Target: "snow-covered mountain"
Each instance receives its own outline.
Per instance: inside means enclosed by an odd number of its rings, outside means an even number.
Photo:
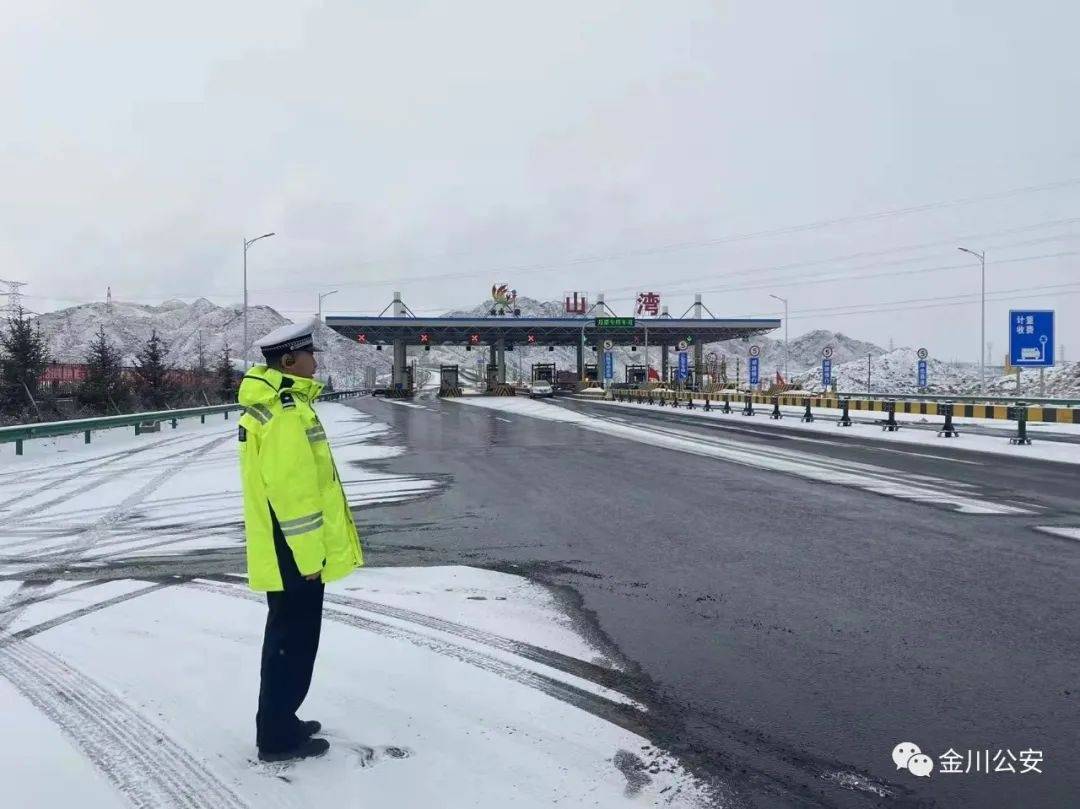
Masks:
[[[541,301],[524,296],[517,298],[516,307],[521,313],[520,317],[569,317],[565,312],[563,303],[558,301]],[[490,301],[486,301],[466,310],[454,310],[443,313],[443,317],[488,317],[492,307]]]
[[[169,346],[168,362],[178,368],[193,366],[200,342],[211,366],[227,345],[233,358],[239,360],[243,329],[242,309],[237,306],[218,306],[203,298],[190,303],[169,300],[157,306],[118,302],[84,304],[39,316],[38,320],[55,361],[83,363],[100,325],[124,356],[124,364],[134,364],[135,355],[154,330]],[[866,390],[867,360],[870,356],[871,389],[876,392],[917,393],[915,349],[902,347],[888,353],[878,345],[826,330],[815,330],[791,340],[789,365],[792,381],[814,391],[821,390],[820,367],[822,349],[829,344],[833,349],[833,374],[841,391],[856,393]],[[337,387],[362,386],[366,367],[375,367],[379,385],[388,382],[392,352],[358,344],[320,325],[316,340],[327,349],[319,357],[320,377],[332,376]],[[742,380],[746,382],[748,350],[753,343],[761,347],[761,379],[771,380],[775,371],[784,368],[784,347],[781,334],[756,336],[752,342],[736,340],[705,345],[704,353],[726,357],[729,377],[734,378],[738,357]],[[440,364],[457,364],[467,385],[482,375],[487,349],[468,351],[463,347],[433,346],[427,351],[415,346],[409,349],[410,362],[437,379]],[[532,363],[555,362],[560,369],[576,368],[576,353],[572,347],[517,347],[506,355],[510,380],[529,379]],[[978,389],[977,367],[929,359],[929,392],[941,394],[972,394]],[[1080,396],[1080,363],[1066,363],[1046,372],[1046,396]],[[290,320],[268,306],[253,306],[249,308],[249,335],[252,342]],[[565,317],[562,302],[520,297],[517,304],[524,317]],[[615,351],[615,381],[623,381],[626,364],[644,364],[644,351],[621,348]],[[1016,394],[1016,376],[1011,375],[988,379],[988,394],[1012,395]],[[1038,374],[1027,370],[1021,378],[1021,395],[1038,396]],[[470,309],[447,312],[446,316],[488,316],[490,302],[483,302]],[[649,351],[650,365],[659,369],[661,352],[653,346]],[[262,358],[254,348],[248,358],[255,363]],[[596,353],[586,350],[586,362],[595,362]],[[678,361],[672,349],[672,366]]]
[[[85,304],[41,315],[37,320],[48,341],[51,355],[56,362],[83,363],[100,326],[122,354],[124,365],[134,365],[137,352],[155,330],[168,346],[167,361],[175,367],[186,368],[194,366],[201,342],[208,363],[212,366],[227,345],[232,358],[241,359],[243,336],[243,320],[241,307],[221,307],[201,298],[191,303],[170,300],[158,306],[119,302]],[[381,374],[389,371],[389,352],[378,352],[372,347],[360,346],[324,326],[320,326],[315,338],[326,350],[319,355],[320,377],[332,376],[336,387],[358,386],[363,383],[365,366],[374,365]],[[252,343],[289,320],[268,306],[251,306],[248,311],[249,339]],[[262,359],[258,350],[252,348],[247,359],[256,363]]]

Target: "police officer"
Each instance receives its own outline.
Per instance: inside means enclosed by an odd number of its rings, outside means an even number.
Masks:
[[[323,755],[330,747],[328,740],[313,737],[322,729],[318,721],[301,721],[296,714],[309,689],[320,635],[324,584],[342,578],[363,563],[359,539],[324,431],[312,405],[324,386],[312,378],[317,367],[313,334],[318,320],[278,328],[257,342],[267,364],[250,368],[241,381],[238,399],[244,409],[239,428],[239,451],[243,493],[249,581],[251,589],[266,592],[268,612],[263,645],[256,736],[260,760],[279,761]]]

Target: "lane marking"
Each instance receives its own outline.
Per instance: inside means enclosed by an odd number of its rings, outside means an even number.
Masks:
[[[950,507],[961,513],[980,515],[1008,515],[1031,514],[1032,510],[959,492],[952,481],[930,478],[933,482],[919,483],[887,467],[833,459],[801,451],[776,447],[763,447],[717,436],[706,439],[697,433],[638,425],[623,425],[605,418],[558,407],[530,407],[527,402],[462,402],[462,403],[544,419],[575,424],[586,430],[650,445],[718,459],[750,467],[785,473],[820,482],[843,486],[910,501]]]
[[[1054,526],[1036,526],[1036,530],[1051,535],[1080,541],[1080,527]]]
[[[771,439],[780,438],[795,441],[843,448],[848,447],[874,451],[888,452],[970,465],[983,466],[984,462],[949,457],[929,453],[875,445],[867,446],[849,444],[839,441],[793,434],[789,432],[772,432],[761,429],[755,429],[753,425],[733,421],[714,419],[688,411],[689,416],[700,418],[702,423],[729,424],[727,432],[743,433]],[[644,420],[632,421],[616,417],[599,417],[628,424],[641,424]],[[878,422],[864,422],[872,425]]]
[[[428,409],[424,407],[424,406],[400,400],[392,399],[385,399],[384,397],[383,401],[388,404],[392,404],[418,409]]]
[[[508,423],[512,423],[512,420],[501,417],[496,416],[495,418],[500,421]]]

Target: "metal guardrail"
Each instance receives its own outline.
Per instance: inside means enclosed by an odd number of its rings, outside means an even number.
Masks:
[[[909,394],[868,393],[864,391],[842,392],[829,391],[817,393],[793,390],[779,392],[755,391],[733,388],[721,388],[707,392],[715,399],[726,394],[733,397],[743,397],[748,392],[758,396],[789,396],[794,395],[802,398],[867,400],[886,401],[919,401],[945,403],[945,402],[971,404],[1038,405],[1050,407],[1080,407],[1080,397],[997,396],[983,395]],[[634,385],[623,383],[615,383],[608,390],[648,390]],[[682,393],[692,392],[688,389],[654,387],[654,391],[664,390]],[[695,395],[702,398],[707,391],[694,390]]]
[[[851,426],[850,410],[884,413],[887,419],[879,423],[887,430],[894,431],[902,426],[895,420],[898,413],[944,416],[944,423],[938,431],[938,436],[953,437],[959,434],[954,426],[953,417],[999,419],[1017,422],[1017,435],[1009,440],[1015,444],[1031,444],[1027,431],[1028,422],[1080,424],[1080,408],[1067,408],[1018,405],[986,404],[981,405],[960,403],[952,401],[898,401],[892,398],[880,400],[854,399],[847,397],[822,397],[724,393],[718,394],[698,394],[684,391],[656,390],[616,390],[609,395],[613,400],[653,405],[679,407],[682,402],[689,410],[699,406],[705,411],[716,410],[726,413],[740,412],[748,416],[755,415],[754,404],[764,404],[772,407],[771,419],[784,418],[780,406],[804,407],[801,421],[814,422],[813,407],[842,411],[838,421],[841,426]]]
[[[1060,398],[1024,396],[979,396],[947,395],[863,393],[858,392],[842,393],[832,394],[810,394],[816,397],[883,400],[942,402],[973,404],[980,403],[1014,405],[1025,404],[1067,408],[1080,406],[1080,397],[1070,398]]]
[[[1027,399],[1012,401],[1008,404],[970,404],[953,397],[922,397],[911,399],[902,397],[824,396],[749,393],[732,391],[708,394],[685,391],[657,390],[613,391],[613,397],[636,401],[675,403],[694,401],[711,404],[707,409],[722,406],[725,398],[734,403],[744,403],[748,397],[753,404],[779,404],[784,406],[801,407],[808,405],[819,408],[852,410],[885,413],[890,412],[923,415],[945,415],[946,408],[957,417],[994,419],[1017,421],[1022,417],[1029,422],[1069,423],[1080,424],[1080,408],[1032,405]]]
[[[207,416],[221,413],[227,421],[230,413],[243,409],[239,404],[223,404],[203,407],[138,413],[51,422],[46,422],[0,427],[0,443],[15,443],[16,455],[23,455],[23,441],[83,433],[85,445],[91,443],[91,434],[95,431],[125,427],[134,427],[136,436],[140,434],[146,426],[168,422],[175,428],[179,420],[198,417],[203,424]],[[326,392],[320,397],[319,401],[334,401],[364,394],[364,390]]]

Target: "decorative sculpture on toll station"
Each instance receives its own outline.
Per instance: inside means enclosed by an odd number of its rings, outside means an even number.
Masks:
[[[492,303],[489,314],[493,316],[503,316],[510,314],[516,317],[520,316],[520,309],[516,307],[517,295],[516,290],[509,288],[509,284],[494,284],[491,291]]]

